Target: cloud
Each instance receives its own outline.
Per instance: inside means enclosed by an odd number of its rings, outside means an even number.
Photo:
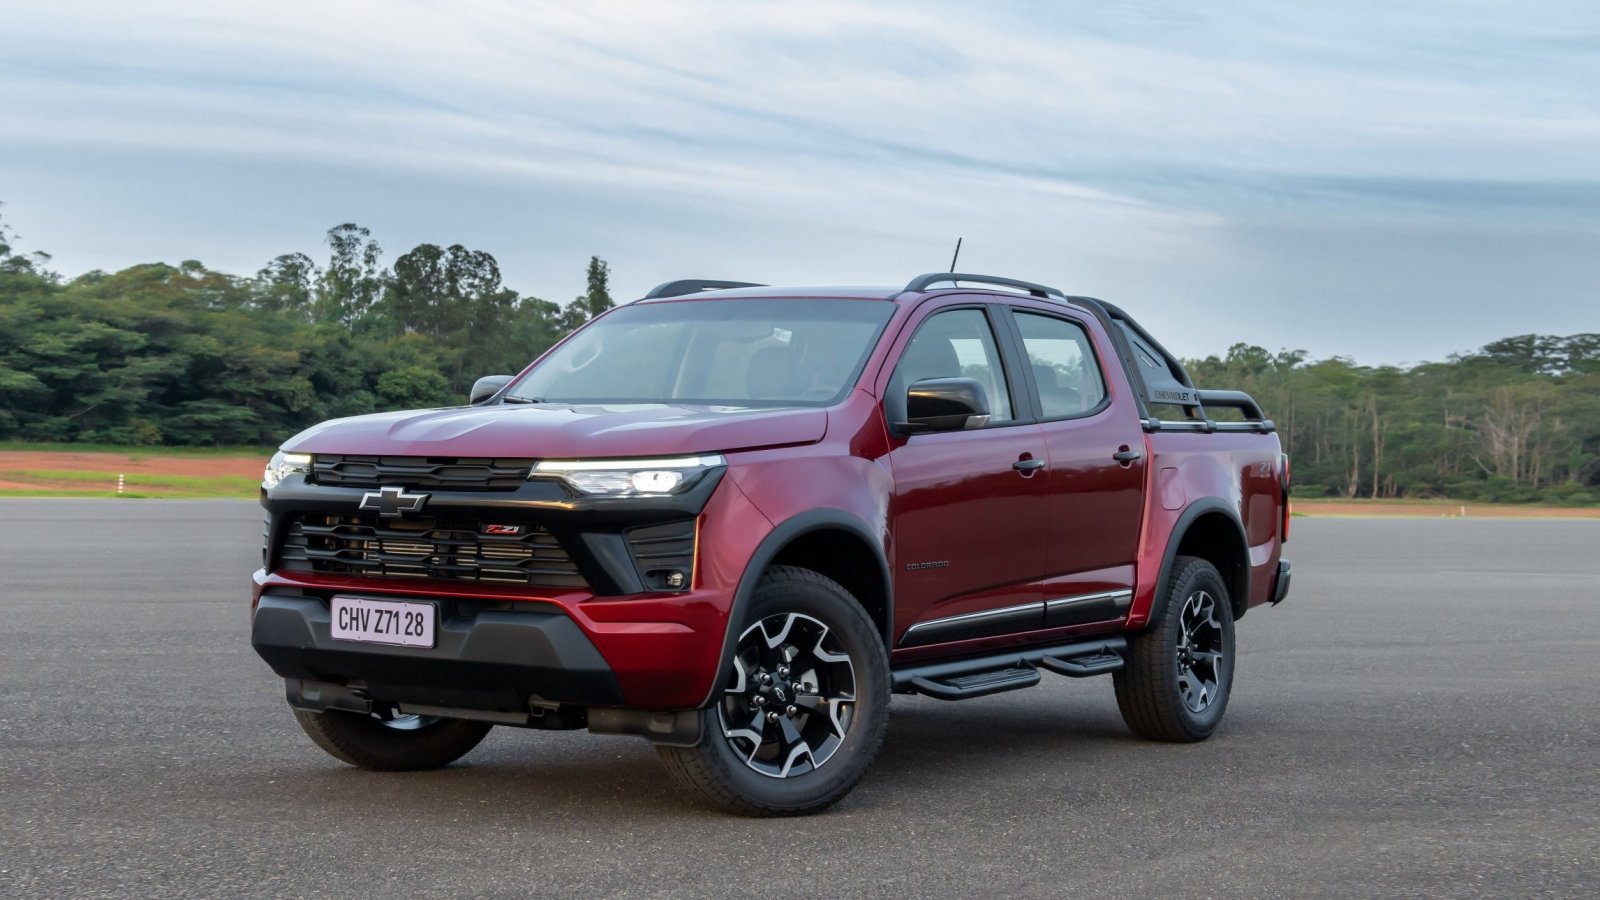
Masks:
[[[901,279],[962,233],[978,262],[1099,291],[1179,322],[1185,304],[1239,296],[1220,326],[1198,326],[1189,352],[1208,351],[1253,327],[1248,300],[1219,279],[1259,274],[1340,273],[1362,233],[1464,234],[1425,242],[1431,260],[1484,252],[1482,228],[1500,234],[1507,252],[1528,253],[1532,236],[1563,229],[1589,248],[1600,229],[1600,126],[1592,108],[1600,18],[1590,4],[1547,4],[1536,12],[1487,3],[1290,5],[1130,2],[1106,4],[724,3],[169,3],[157,15],[138,5],[58,0],[8,14],[8,53],[0,62],[0,200],[66,267],[115,266],[151,254],[182,254],[247,271],[336,221],[359,217],[393,245],[476,235],[524,291],[560,298],[577,292],[588,253],[608,255],[627,290],[690,272],[687,264],[743,267],[790,280]],[[196,179],[241,208],[234,234],[217,234],[203,198],[183,195]],[[1418,296],[1444,294],[1435,265],[1399,265],[1395,276]],[[1322,352],[1356,353],[1375,343],[1353,326],[1318,336]],[[1512,326],[1485,301],[1467,304],[1482,315],[1479,343]],[[1543,283],[1527,255],[1529,289],[1565,298],[1565,285]],[[1268,241],[1276,230],[1333,235],[1321,243]],[[1419,357],[1466,347],[1421,345]],[[1556,270],[1587,278],[1582,262]]]

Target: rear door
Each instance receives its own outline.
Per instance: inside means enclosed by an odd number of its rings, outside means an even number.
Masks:
[[[1085,314],[1053,304],[1011,304],[1007,313],[1026,369],[1025,381],[1048,453],[1047,476],[1039,486],[1046,497],[1048,525],[1043,578],[1046,627],[1087,624],[1123,617],[1131,601],[1143,503],[1145,463],[1143,429],[1136,409],[1123,378],[1109,378],[1106,363],[1116,364],[1113,350]]]
[[[889,422],[898,420],[908,385],[930,377],[973,377],[985,386],[993,414],[986,428],[896,437],[889,458],[896,485],[890,513],[894,537],[895,631],[902,647],[961,640],[1040,628],[1043,616],[1039,579],[1044,569],[1044,537],[1049,512],[1043,487],[1044,439],[1039,427],[1017,411],[1018,373],[1003,363],[1001,334],[1007,328],[1004,307],[954,303],[931,309],[913,321],[882,392]]]

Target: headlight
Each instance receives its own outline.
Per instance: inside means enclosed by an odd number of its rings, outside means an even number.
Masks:
[[[659,459],[603,460],[555,460],[541,461],[534,466],[532,477],[558,477],[580,493],[599,496],[661,496],[680,492],[689,488],[708,470],[725,465],[726,461],[720,454]]]
[[[308,474],[312,464],[313,455],[301,453],[286,453],[280,450],[273,455],[267,464],[263,476],[262,487],[269,490],[273,489],[285,478],[292,474]]]

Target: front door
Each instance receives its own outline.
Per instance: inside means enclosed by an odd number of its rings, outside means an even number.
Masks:
[[[924,318],[903,348],[884,395],[891,422],[908,386],[923,378],[974,377],[984,386],[993,415],[985,428],[899,437],[889,455],[896,486],[891,515],[894,536],[895,630],[899,646],[908,647],[1037,629],[1043,624],[1041,587],[1048,508],[1042,485],[1046,448],[1038,425],[1018,422],[1013,400],[1017,395],[1002,359],[991,315],[1005,315],[999,307],[940,308]]]

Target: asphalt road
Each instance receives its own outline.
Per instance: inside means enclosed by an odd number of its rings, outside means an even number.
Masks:
[[[672,791],[647,744],[635,739],[499,729],[464,762],[442,772],[383,776],[349,769],[318,752],[294,725],[275,679],[248,647],[246,576],[258,557],[259,510],[245,502],[0,500],[0,896],[936,896],[1600,896],[1600,522],[1296,520],[1294,594],[1281,608],[1255,610],[1240,623],[1241,656],[1233,701],[1221,732],[1203,745],[1141,743],[1122,728],[1107,678],[1078,682],[1047,675],[1042,687],[964,703],[896,697],[888,742],[868,779],[830,814],[792,821],[732,819],[686,804]]]

